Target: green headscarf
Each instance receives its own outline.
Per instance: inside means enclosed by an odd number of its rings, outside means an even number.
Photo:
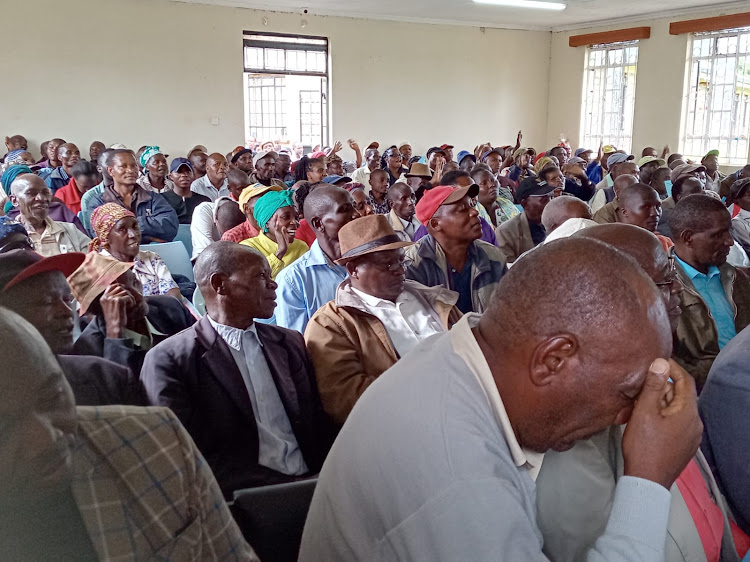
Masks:
[[[267,224],[278,209],[288,206],[294,206],[292,196],[293,190],[283,190],[281,191],[270,191],[259,198],[255,204],[253,211],[254,218],[263,232],[268,232],[268,228]]]

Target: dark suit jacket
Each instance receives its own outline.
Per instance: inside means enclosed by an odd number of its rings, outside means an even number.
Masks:
[[[103,315],[98,315],[88,324],[74,344],[74,351],[76,355],[92,355],[104,358],[129,368],[138,377],[147,351],[135,346],[132,340],[125,338],[112,339],[106,337],[106,325]],[[154,345],[194,324],[195,320],[183,305],[175,297],[163,295],[149,297],[145,299],[149,306],[147,317],[150,323],[165,336],[153,336]]]
[[[77,406],[129,405],[146,406],[145,396],[139,379],[133,375],[130,369],[99,357],[91,356],[58,355],[57,359],[73,391]]]
[[[156,346],[146,356],[141,377],[150,404],[170,407],[188,430],[211,467],[224,494],[229,497],[233,490],[288,481],[295,478],[258,465],[258,432],[251,401],[243,379],[228,346],[205,316],[194,326]],[[257,324],[256,329],[273,378],[305,461],[311,474],[319,471],[332,439],[331,424],[323,412],[318,393],[313,369],[301,333],[272,325]]]

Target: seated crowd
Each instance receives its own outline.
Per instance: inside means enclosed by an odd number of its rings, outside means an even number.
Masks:
[[[300,560],[742,560],[750,548],[750,353],[750,165],[726,176],[718,170],[719,151],[711,150],[697,163],[647,146],[638,157],[610,145],[573,150],[564,142],[544,152],[523,145],[520,131],[514,145],[458,151],[446,143],[414,156],[411,145],[348,144],[355,158],[343,161],[343,143],[309,153],[270,142],[211,154],[202,144],[172,159],[153,144],[138,149],[93,142],[85,160],[78,146],[58,138],[43,143],[42,159],[34,159],[23,136],[6,137],[0,195],[0,336],[7,357],[0,368],[0,486],[2,543],[10,559],[257,559],[226,504],[242,489],[318,479],[299,548]],[[161,252],[177,244],[185,264]]]

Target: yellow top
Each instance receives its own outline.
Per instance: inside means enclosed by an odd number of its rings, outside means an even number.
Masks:
[[[281,270],[295,261],[307,252],[309,248],[305,242],[296,239],[290,244],[286,253],[280,261],[275,254],[278,249],[278,244],[261,232],[258,236],[244,240],[240,244],[249,246],[261,252],[267,259],[271,269],[273,280]]]

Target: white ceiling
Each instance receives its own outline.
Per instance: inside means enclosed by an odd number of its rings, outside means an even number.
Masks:
[[[564,30],[589,26],[594,23],[606,24],[647,19],[651,17],[669,17],[708,9],[735,12],[743,8],[750,8],[750,1],[719,2],[706,0],[559,0],[569,4],[565,10],[558,12],[543,10],[533,10],[476,4],[471,0],[175,0],[185,2],[242,7],[281,12],[302,13],[306,8],[309,14],[400,21],[521,29]]]

